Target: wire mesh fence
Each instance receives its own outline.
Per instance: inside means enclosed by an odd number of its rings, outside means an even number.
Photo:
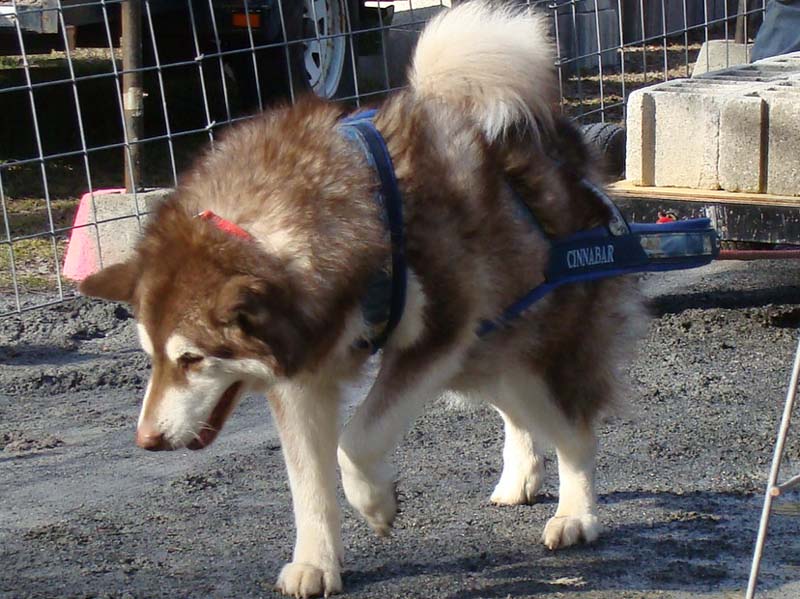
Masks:
[[[300,94],[312,93],[356,107],[377,102],[386,94],[403,86],[406,67],[416,36],[426,21],[450,2],[424,0],[396,2],[349,0],[0,0],[0,200],[4,223],[0,236],[0,317],[72,298],[76,286],[64,267],[70,235],[92,238],[96,264],[104,262],[103,225],[124,220],[137,229],[148,210],[146,189],[172,187],[199,148],[212,143],[222,128],[279,102],[294,101]],[[626,98],[634,89],[667,79],[689,76],[702,43],[713,39],[751,41],[765,9],[765,0],[549,0],[527,2],[549,16],[556,47],[562,112],[582,122],[624,122]],[[109,202],[118,202],[124,190],[130,191],[125,209],[103,210]]]

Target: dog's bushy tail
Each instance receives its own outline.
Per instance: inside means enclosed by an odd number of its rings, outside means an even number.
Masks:
[[[430,22],[421,36],[414,55],[410,76],[411,86],[417,94],[455,104],[469,111],[481,125],[490,141],[496,140],[512,128],[531,128],[536,132],[536,125],[549,130],[552,123],[552,101],[556,90],[553,63],[553,53],[544,18],[530,10],[492,4],[485,1],[473,1],[444,12]]]

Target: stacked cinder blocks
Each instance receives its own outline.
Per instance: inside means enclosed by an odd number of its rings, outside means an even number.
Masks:
[[[626,177],[631,183],[647,186],[667,186],[800,196],[800,52],[754,62],[753,64],[708,73],[697,78],[673,80],[636,91],[629,96],[627,116],[627,146]]]

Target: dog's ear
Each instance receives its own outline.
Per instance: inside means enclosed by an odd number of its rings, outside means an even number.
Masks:
[[[139,273],[137,265],[133,262],[122,262],[107,267],[83,280],[78,286],[80,293],[87,296],[102,298],[112,301],[131,303]]]
[[[222,288],[217,298],[216,307],[217,318],[224,324],[236,326],[244,336],[265,345],[276,361],[285,375],[290,375],[299,369],[307,352],[307,341],[309,337],[305,332],[306,328],[300,313],[292,303],[288,291],[278,285],[257,277],[246,275],[232,277]]]

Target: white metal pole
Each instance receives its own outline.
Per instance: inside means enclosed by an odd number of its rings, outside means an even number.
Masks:
[[[776,442],[769,478],[766,489],[764,502],[746,594],[746,599],[753,599],[769,522],[772,503],[775,496],[774,492],[776,488],[785,443],[789,428],[800,375],[800,340],[797,347],[794,363],[781,422]]]

